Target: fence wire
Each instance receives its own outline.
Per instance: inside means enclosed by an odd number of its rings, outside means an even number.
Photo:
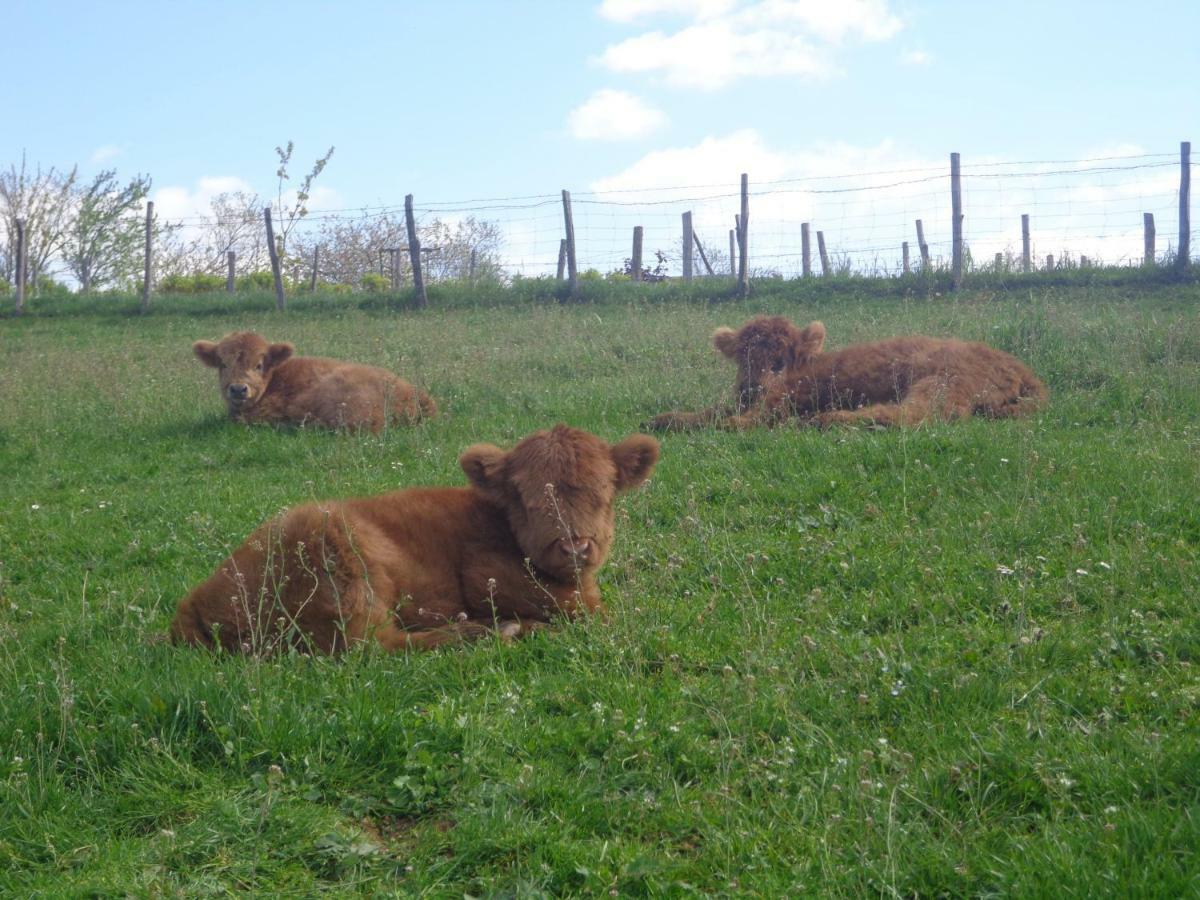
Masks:
[[[965,161],[961,168],[964,243],[970,267],[1003,266],[1017,269],[1022,259],[1022,215],[1030,216],[1031,256],[1037,269],[1052,255],[1056,266],[1077,265],[1082,258],[1103,265],[1140,264],[1143,260],[1143,216],[1152,213],[1157,231],[1156,258],[1159,263],[1175,255],[1179,234],[1180,154],[1157,153],[1069,160]],[[915,224],[920,219],[933,266],[947,266],[951,255],[950,171],[948,165],[788,178],[756,182],[750,172],[749,258],[752,275],[798,276],[802,269],[801,225],[810,223],[812,272],[821,273],[817,232],[823,236],[833,271],[891,276],[902,271],[902,245],[907,242],[912,267],[921,263]],[[723,182],[571,192],[578,268],[606,274],[627,269],[635,225],[644,228],[644,264],[674,277],[683,271],[682,216],[691,212],[695,237],[715,275],[732,273],[731,237],[741,200],[737,175]],[[555,275],[564,228],[562,195],[558,193],[415,202],[414,212],[419,225],[454,224],[470,217],[493,224],[501,237],[491,252],[506,277]],[[296,224],[296,234],[313,242],[328,224],[403,218],[403,204],[316,210]],[[178,221],[185,228],[230,223],[199,215]],[[701,277],[709,270],[693,247],[694,272]]]

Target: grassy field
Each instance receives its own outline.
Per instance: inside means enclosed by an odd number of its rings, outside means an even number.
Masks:
[[[0,325],[0,893],[7,896],[404,894],[437,896],[560,895],[1196,896],[1200,886],[1200,296],[1197,285],[1043,284],[930,298],[779,286],[746,303],[661,302],[625,291],[603,303],[492,308],[485,302],[412,314],[315,300],[285,314],[161,298],[153,316],[127,316],[98,302]],[[711,330],[764,310],[826,322],[830,346],[911,331],[983,339],[1026,360],[1051,386],[1051,406],[1030,420],[940,425],[907,432],[798,430],[667,435],[653,482],[621,501],[614,555],[600,577],[613,621],[580,624],[511,645],[487,642],[425,655],[241,659],[156,644],[180,596],[271,512],[308,499],[374,493],[405,485],[465,483],[456,456],[475,440],[504,444],[561,420],[617,440],[663,409],[703,407],[728,393],[733,372],[707,345]],[[249,327],[306,351],[390,366],[433,392],[445,414],[427,425],[375,436],[237,427],[224,419],[213,375],[190,356],[190,342]]]

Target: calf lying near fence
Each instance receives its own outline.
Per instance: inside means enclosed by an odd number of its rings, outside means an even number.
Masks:
[[[764,386],[772,376],[778,375],[794,361],[797,348],[804,344],[804,335],[783,316],[758,316],[736,330],[722,326],[714,331],[711,342],[718,351],[735,362],[737,369],[734,406],[718,405],[698,413],[668,412],[655,417],[648,425],[655,430],[684,430],[712,425],[749,410],[761,396]]]
[[[181,601],[170,630],[173,642],[222,647],[231,652],[267,652],[282,646],[329,653],[372,639],[388,650],[427,648],[494,632],[509,638],[556,617],[604,612],[594,575],[608,556],[614,535],[614,497],[646,481],[658,459],[659,443],[647,435],[633,435],[612,446],[589,433],[560,425],[525,438],[508,452],[484,443],[468,448],[458,460],[472,486],[465,488],[412,488],[374,497],[300,505],[263,524],[207,579]]]
[[[319,357],[296,357],[292,343],[269,343],[253,332],[231,333],[217,342],[203,340],[193,343],[193,352],[202,363],[218,370],[221,394],[234,421],[322,425],[331,428],[360,428],[378,432],[392,423],[411,422],[436,414],[436,404],[427,394],[386,369]]]
[[[869,423],[890,426],[914,426],[931,419],[948,421],[974,414],[990,417],[1015,417],[1039,408],[1049,396],[1043,383],[1019,360],[986,344],[921,336],[898,337],[850,346],[835,352],[824,353],[825,325],[814,321],[801,330],[780,317],[754,319],[738,332],[720,328],[714,335],[715,345],[738,362],[738,411],[723,416],[714,411],[695,414],[669,413],[655,418],[650,425],[664,429],[682,429],[712,424],[737,428],[769,425],[793,418],[818,425]]]

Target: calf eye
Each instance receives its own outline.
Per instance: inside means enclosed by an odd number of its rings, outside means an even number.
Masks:
[[[783,370],[784,364],[782,360],[777,360],[772,363],[771,369],[772,373],[777,374]]]
[[[256,364],[255,369],[260,372],[263,370],[263,365],[262,361],[261,361]]]

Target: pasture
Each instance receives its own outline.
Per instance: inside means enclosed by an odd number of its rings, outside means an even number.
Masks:
[[[745,303],[655,302],[628,296],[582,305],[467,306],[414,313],[356,308],[335,297],[280,314],[162,298],[146,318],[92,308],[0,324],[0,893],[14,895],[404,894],[438,896],[923,895],[1189,895],[1200,891],[1200,296],[1197,285],[1123,286],[1078,283],[911,298],[782,289]],[[616,441],[664,409],[700,409],[730,394],[734,370],[707,342],[715,325],[737,325],[759,311],[826,323],[829,347],[913,331],[984,340],[1025,360],[1051,389],[1049,408],[1025,420],[936,425],[910,431],[798,429],[666,434],[653,482],[620,500],[614,554],[599,576],[612,621],[580,623],[509,645],[490,640],[427,654],[233,658],[157,643],[179,599],[270,513],[308,499],[372,494],[407,485],[465,485],[457,455],[476,440],[505,445],[560,420]],[[191,356],[190,343],[244,327],[315,353],[389,367],[435,396],[440,418],[378,435],[235,426],[225,419],[214,376]]]

